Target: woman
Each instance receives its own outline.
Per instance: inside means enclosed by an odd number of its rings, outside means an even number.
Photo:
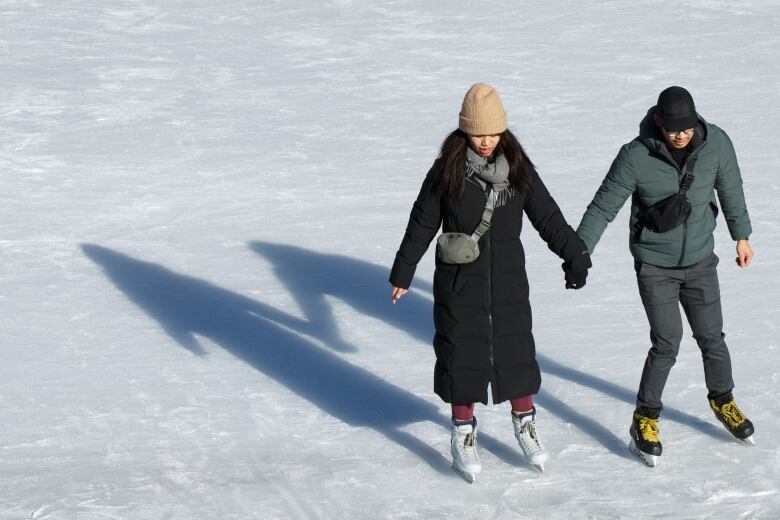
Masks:
[[[434,286],[435,355],[434,390],[452,409],[451,449],[454,468],[471,482],[481,470],[476,441],[476,420],[473,413],[475,401],[487,404],[487,388],[490,383],[494,404],[510,399],[515,434],[527,460],[541,471],[548,456],[537,434],[532,395],[538,392],[541,380],[531,328],[531,312],[521,236],[523,211],[552,251],[565,261],[566,287],[578,289],[584,285],[590,261],[586,248],[569,225],[516,138],[507,127],[507,116],[497,92],[488,84],[476,83],[466,93],[459,116],[459,127],[444,140],[439,157],[428,172],[412,210],[408,225],[390,275],[393,304],[404,295],[410,285],[417,265],[440,227],[445,231],[472,234],[489,213],[486,209],[490,189],[495,191],[495,205],[489,227],[479,240],[479,256],[469,263],[445,263],[437,253]]]

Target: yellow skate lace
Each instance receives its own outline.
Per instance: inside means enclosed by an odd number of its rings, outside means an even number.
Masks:
[[[641,435],[644,440],[652,442],[660,442],[658,419],[652,419],[635,413]]]
[[[725,420],[732,428],[736,427],[746,420],[746,418],[733,399],[718,408],[714,401],[711,404],[713,410]]]

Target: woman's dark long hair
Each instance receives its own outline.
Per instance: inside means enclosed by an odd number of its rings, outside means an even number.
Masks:
[[[442,144],[439,156],[441,164],[437,185],[438,192],[447,194],[450,198],[458,199],[462,196],[466,171],[466,151],[468,147],[468,135],[459,129],[456,129],[447,136]],[[527,192],[531,190],[532,178],[535,168],[517,139],[508,128],[502,133],[498,144],[489,161],[500,155],[504,155],[509,165],[509,173],[508,182],[512,187],[521,192]]]

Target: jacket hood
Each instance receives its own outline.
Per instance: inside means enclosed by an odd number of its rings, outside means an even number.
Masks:
[[[655,123],[653,116],[657,110],[655,105],[649,108],[639,125],[639,134],[637,139],[650,150],[662,154],[666,150],[665,143],[659,129]],[[698,122],[696,132],[693,139],[693,147],[697,148],[706,141],[707,133],[707,122],[697,113]]]

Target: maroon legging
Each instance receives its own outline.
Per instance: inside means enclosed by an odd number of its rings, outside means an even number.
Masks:
[[[468,421],[473,419],[474,403],[468,404],[452,404],[452,418],[457,421]],[[526,412],[533,409],[533,399],[531,395],[510,399],[512,410],[518,412]]]

